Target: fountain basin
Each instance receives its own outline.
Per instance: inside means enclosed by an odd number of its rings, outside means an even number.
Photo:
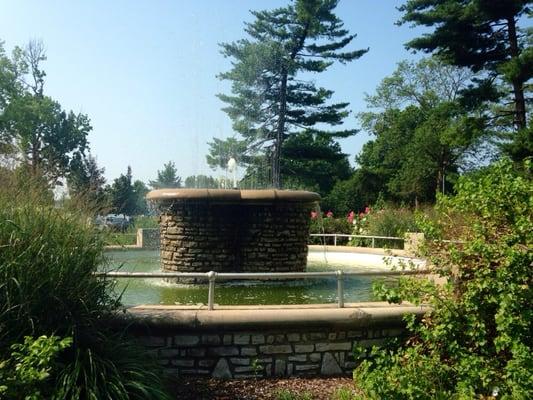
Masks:
[[[219,272],[297,272],[305,270],[307,258],[310,212],[321,198],[317,193],[302,191],[267,190],[186,189],[162,189],[149,192],[147,198],[155,203],[160,214],[161,256],[162,271],[195,272],[205,272],[213,270]]]

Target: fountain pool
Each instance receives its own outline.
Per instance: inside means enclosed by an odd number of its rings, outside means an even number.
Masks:
[[[215,303],[222,305],[313,304],[334,303],[336,299],[336,278],[324,278],[289,281],[247,281],[217,282],[215,293]],[[307,272],[336,270],[351,271],[383,271],[383,277],[369,276],[345,277],[345,302],[373,301],[372,282],[379,279],[397,279],[386,274],[391,267],[385,264],[382,255],[374,254],[343,252],[326,252],[322,250],[310,249],[307,259]],[[162,279],[144,279],[118,279],[116,291],[124,291],[122,299],[125,305],[154,304],[177,305],[193,305],[207,302],[208,284],[179,284],[166,282]],[[120,250],[108,252],[111,268],[129,272],[160,272],[159,250]],[[393,264],[406,259],[401,257],[394,257]],[[422,262],[415,259],[415,263]]]

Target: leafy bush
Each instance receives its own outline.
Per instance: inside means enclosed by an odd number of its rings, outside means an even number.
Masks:
[[[439,285],[428,280],[403,278],[394,289],[381,285],[377,291],[383,298],[429,304],[432,309],[419,322],[411,316],[407,322],[412,334],[404,346],[394,349],[373,349],[370,360],[363,361],[354,372],[356,383],[365,393],[364,398],[413,399],[465,399],[476,398],[533,399],[532,318],[531,266],[533,262],[533,184],[531,162],[525,162],[524,168],[518,169],[509,161],[504,160],[492,166],[482,173],[460,178],[455,197],[438,198],[436,222],[426,221],[422,229],[435,237],[457,239],[457,244],[440,241],[428,242],[427,251],[437,274],[445,278],[447,283]]]
[[[151,363],[147,366],[138,350],[122,344],[123,338],[107,329],[107,319],[120,305],[118,299],[113,293],[113,283],[109,280],[95,278],[93,274],[101,264],[105,264],[102,239],[90,223],[91,219],[78,211],[56,208],[47,196],[42,196],[42,190],[33,190],[28,184],[14,185],[0,189],[0,359],[10,356],[9,349],[12,344],[22,342],[24,336],[56,335],[60,337],[72,337],[72,346],[60,353],[58,362],[63,366],[50,372],[51,382],[55,384],[58,399],[88,399],[103,398],[124,399],[128,398],[157,399],[165,398],[157,369]],[[123,367],[132,363],[126,358],[129,353],[142,363],[135,368]]]
[[[311,234],[352,234],[353,226],[346,218],[323,217],[317,215],[316,217],[311,219],[310,230]],[[310,244],[333,244],[333,238],[321,237],[310,237]],[[337,239],[337,244],[340,245],[347,244],[348,240],[349,239],[341,237]]]
[[[411,210],[406,208],[386,207],[381,209],[372,211],[368,214],[365,226],[366,235],[383,236],[403,237],[406,232],[415,232],[419,230],[415,220],[415,213]]]
[[[57,361],[58,354],[63,350],[71,345],[73,339],[69,338],[61,339],[55,336],[48,337],[43,335],[36,339],[26,336],[23,344],[14,344],[10,346],[12,351],[9,359],[0,362],[0,398],[34,400],[48,398],[53,394],[49,393],[51,388],[48,380],[53,369],[58,368]]]

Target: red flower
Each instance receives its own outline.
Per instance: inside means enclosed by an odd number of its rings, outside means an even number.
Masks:
[[[315,211],[311,211],[311,219],[316,219],[318,217],[318,213]]]
[[[333,215],[332,211],[328,211],[326,214],[327,219],[328,218],[332,218],[333,216]]]

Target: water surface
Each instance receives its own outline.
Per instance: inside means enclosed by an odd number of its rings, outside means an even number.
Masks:
[[[290,281],[246,281],[216,282],[215,303],[225,305],[310,304],[336,302],[336,278],[321,278]],[[166,282],[162,279],[141,278],[129,279],[117,279],[116,291],[122,292],[123,303],[127,305],[137,305],[141,304],[192,305],[207,302],[208,284],[175,284]],[[327,253],[316,251],[309,252],[307,271],[331,271],[340,269],[344,271],[365,270],[383,270],[385,275],[389,267],[384,264],[381,256],[349,253]],[[134,272],[160,272],[159,250],[120,250],[108,252],[111,269],[116,270]],[[371,288],[374,280],[384,278],[374,277],[345,277],[345,302],[374,301]]]

